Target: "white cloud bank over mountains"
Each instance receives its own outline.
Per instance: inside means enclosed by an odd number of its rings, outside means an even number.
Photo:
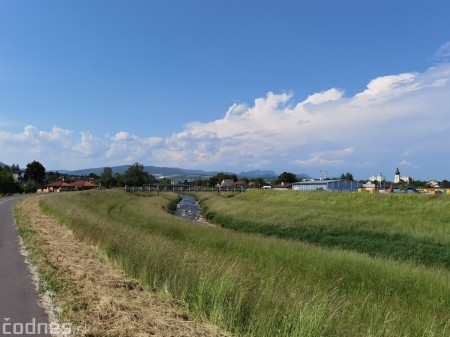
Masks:
[[[358,179],[380,172],[388,174],[398,166],[404,165],[410,175],[431,178],[450,178],[450,63],[444,61],[420,73],[408,73],[379,77],[370,81],[365,90],[351,97],[346,97],[344,91],[336,88],[313,94],[300,101],[291,93],[269,93],[264,97],[257,98],[251,105],[234,103],[221,119],[205,122],[194,122],[185,126],[182,131],[166,137],[155,137],[130,134],[127,130],[103,137],[92,134],[90,130],[84,130],[77,136],[74,131],[55,126],[48,132],[29,125],[20,133],[0,132],[1,161],[25,164],[35,159],[40,161],[48,168],[70,169],[119,165],[136,161],[148,165],[209,169],[233,170],[238,171],[253,168],[273,169],[279,171],[309,172],[313,174],[320,169],[339,174],[350,170]],[[446,44],[438,52],[441,58],[449,55],[450,46]]]

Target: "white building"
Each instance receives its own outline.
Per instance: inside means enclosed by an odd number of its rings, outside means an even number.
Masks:
[[[375,182],[375,181],[380,183],[384,181],[386,181],[386,177],[381,174],[383,173],[380,173],[376,176],[371,176],[369,179],[369,181],[374,182]]]
[[[400,173],[399,169],[397,168],[395,173],[394,182],[394,183],[398,183],[403,182],[408,183],[408,184],[414,180],[411,177],[407,176],[401,176]]]

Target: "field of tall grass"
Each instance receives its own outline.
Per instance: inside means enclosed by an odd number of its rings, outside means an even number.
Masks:
[[[241,232],[256,233],[303,241],[327,247],[335,247],[387,258],[411,261],[427,265],[442,266],[450,270],[450,198],[425,195],[385,194],[333,193],[322,191],[301,192],[261,191],[250,191],[243,194],[225,194],[220,197],[210,193],[203,193],[198,196],[204,207],[204,216],[211,221]]]
[[[174,216],[168,213],[179,196],[173,193],[162,193],[158,196],[152,193],[131,194],[120,191],[87,191],[79,193],[67,193],[50,196],[41,200],[41,209],[71,228],[79,239],[98,246],[105,251],[113,262],[129,274],[152,286],[159,292],[185,306],[192,314],[206,319],[240,336],[446,336],[450,334],[450,272],[445,268],[391,260],[339,249],[324,248],[297,241],[238,232],[222,228],[203,227]],[[214,220],[222,214],[255,224],[269,223],[269,213],[256,212],[254,218],[246,218],[219,207],[220,201],[231,209],[245,207],[240,213],[252,212],[269,197],[263,193],[255,194],[245,193],[241,195],[201,196]],[[448,239],[426,234],[425,230],[417,229],[413,237],[445,244]],[[296,214],[298,206],[293,200],[283,211]],[[295,223],[280,221],[274,224],[288,228]],[[369,215],[366,227],[370,227],[372,210],[366,210]]]

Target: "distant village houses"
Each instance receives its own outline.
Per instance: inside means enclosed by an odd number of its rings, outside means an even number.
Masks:
[[[220,187],[234,187],[235,185],[235,183],[233,179],[223,179],[220,185]]]
[[[64,181],[59,181],[51,183],[46,185],[44,192],[57,192],[74,191],[78,191],[94,189],[99,189],[100,185],[95,184],[89,181],[80,180],[70,183],[68,183]]]

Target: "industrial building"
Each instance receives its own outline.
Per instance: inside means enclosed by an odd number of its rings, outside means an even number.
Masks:
[[[321,190],[334,191],[356,191],[363,186],[362,182],[350,180],[317,180],[313,181],[296,182],[292,184],[292,190],[301,191]]]

